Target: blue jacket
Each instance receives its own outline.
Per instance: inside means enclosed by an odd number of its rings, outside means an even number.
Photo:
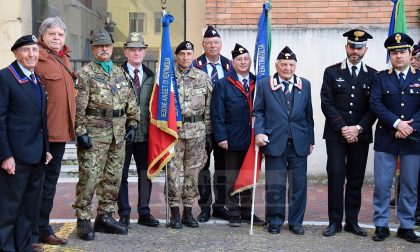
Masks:
[[[398,77],[393,69],[382,71],[376,75],[371,94],[371,110],[378,118],[378,122],[376,128],[375,135],[374,150],[382,152],[407,155],[413,154],[420,155],[420,143],[416,143],[409,139],[396,139],[394,134],[396,130],[392,127],[396,119],[407,120],[413,119],[412,126],[416,132],[412,133],[418,137],[420,133],[420,71],[411,67],[404,82],[403,87],[400,87]]]
[[[0,71],[0,162],[12,156],[17,163],[29,165],[36,164],[45,159],[45,154],[49,149],[46,110],[46,95],[39,78],[37,78],[40,90],[40,103],[34,92],[31,81],[24,75],[16,60],[8,67]]]
[[[211,117],[214,137],[217,143],[226,140],[228,141],[228,150],[248,150],[251,141],[250,104],[252,102],[252,95],[247,95],[244,90],[242,85],[238,80],[236,72],[232,69],[229,74],[222,79],[216,82],[212,93],[211,106]],[[255,76],[250,73],[250,93],[252,94],[255,85]]]
[[[295,76],[294,81],[301,80],[301,88],[293,87],[293,109],[289,119],[286,102],[281,88],[275,89],[275,85],[272,80],[276,78],[277,74],[272,77],[270,76],[263,79],[259,83],[257,88],[255,101],[252,115],[255,116],[254,135],[266,134],[270,142],[263,149],[264,154],[272,156],[280,156],[284,153],[288,140],[288,131],[291,130],[291,134],[294,146],[297,156],[305,156],[309,155],[310,145],[314,145],[314,125],[311,98],[311,89],[310,82],[303,78],[298,78]]]

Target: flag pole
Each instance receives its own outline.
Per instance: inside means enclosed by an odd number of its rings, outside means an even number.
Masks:
[[[257,144],[255,144],[255,154],[254,165],[253,184],[252,198],[251,215],[251,219],[250,226],[249,235],[253,235],[253,225],[255,210],[255,204],[256,184],[256,180],[258,165],[258,160],[259,162],[258,156],[259,152],[259,148]],[[254,99],[255,99],[257,89],[255,86]],[[253,117],[252,120],[252,125],[254,125],[255,117]]]
[[[256,181],[258,165],[259,161],[259,147],[256,143],[254,144],[255,150],[254,166],[253,179],[252,194],[251,217],[249,235],[253,235],[253,227],[255,211],[255,203],[256,185],[257,181]],[[258,80],[260,79],[258,67],[255,67],[256,79],[254,94],[252,104],[254,104],[257,93]],[[267,7],[269,8],[267,10],[271,8],[271,0],[265,0],[264,9]],[[254,134],[253,128],[254,130],[255,117],[252,117],[252,134]],[[258,43],[258,39],[259,35],[257,33],[257,39],[256,44]],[[253,64],[259,65],[258,60]],[[259,55],[258,51],[255,51],[256,55]],[[259,50],[258,46],[255,50]],[[268,50],[268,55],[270,52],[270,50]],[[267,26],[263,28],[267,29]],[[269,59],[269,54],[268,56],[266,55]],[[265,21],[268,22],[268,20]]]
[[[166,206],[166,211],[165,215],[166,221],[166,228],[169,228],[170,225],[169,220],[169,195],[168,190],[169,192],[168,179],[168,166],[166,163],[165,168],[165,194],[166,200],[165,198]],[[163,16],[167,14],[166,7],[167,9],[166,1],[167,0],[161,0],[162,17]]]

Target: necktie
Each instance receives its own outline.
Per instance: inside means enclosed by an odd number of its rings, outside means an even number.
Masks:
[[[134,82],[136,90],[136,94],[139,94],[140,92],[140,80],[138,75],[139,71],[139,69],[135,69],[134,72]]]
[[[31,76],[29,76],[32,82],[32,83],[31,87],[32,85],[33,92],[39,105],[41,105],[42,101],[42,97],[40,89],[38,85],[37,86],[37,81],[35,76],[32,72],[32,74],[29,75]]]
[[[218,63],[214,64],[216,63],[209,63],[211,64],[213,68],[211,74],[211,79],[213,84],[219,79],[218,76],[217,68],[215,67],[219,64]]]
[[[37,84],[37,82],[34,74],[32,74],[34,73],[30,74],[30,78],[33,83],[33,84]]]
[[[243,81],[243,86],[245,91],[248,96],[249,92],[249,84],[247,79],[243,79],[242,83]]]
[[[401,72],[399,74],[399,79],[400,87],[402,88],[404,85],[404,78],[405,74]]]
[[[289,92],[289,82],[287,81],[282,81],[283,86],[284,84],[284,88],[283,91],[285,95],[286,93],[286,96]]]
[[[352,78],[356,78],[357,76],[356,72],[357,68],[357,66],[353,66],[351,67],[352,71],[352,74],[351,72]]]

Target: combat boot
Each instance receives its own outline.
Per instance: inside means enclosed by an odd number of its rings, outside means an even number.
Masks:
[[[94,240],[94,236],[95,236],[94,230],[92,228],[90,219],[82,219],[78,218],[77,221],[77,236],[81,239],[87,241],[89,241]]]
[[[94,231],[99,232],[114,234],[118,234],[125,235],[128,233],[128,228],[124,224],[117,221],[113,218],[112,217],[110,213],[103,213],[105,214],[100,214],[96,217],[94,225]]]
[[[182,227],[181,220],[180,216],[179,207],[171,207],[170,210],[171,210],[170,227],[174,229],[181,229]]]
[[[199,227],[199,225],[197,221],[194,218],[192,214],[192,208],[190,207],[184,207],[183,212],[182,220],[182,224],[186,225],[188,227],[194,228]]]

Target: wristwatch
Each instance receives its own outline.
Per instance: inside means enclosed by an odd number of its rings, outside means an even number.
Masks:
[[[356,125],[356,127],[358,131],[358,132],[360,135],[363,131],[363,129],[360,125]]]

